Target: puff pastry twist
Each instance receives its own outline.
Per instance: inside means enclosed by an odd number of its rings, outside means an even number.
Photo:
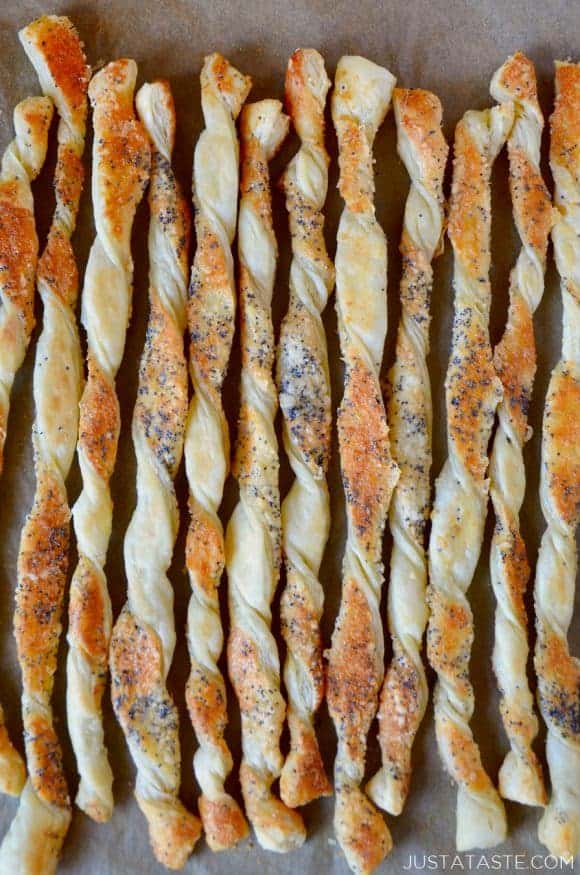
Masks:
[[[167,575],[180,522],[173,481],[182,458],[188,398],[187,367],[183,341],[187,290],[190,214],[170,164],[175,138],[175,109],[169,84],[163,81],[143,85],[136,98],[137,111],[153,145],[149,201],[150,317],[140,367],[138,394],[133,416],[132,433],[137,465],[137,503],[123,543],[128,586],[127,601],[112,631],[110,655],[113,708],[124,732],[137,769],[135,797],[148,822],[150,839],[157,860],[171,869],[183,868],[202,829],[198,818],[187,811],[178,798],[181,766],[178,711],[167,689],[167,678],[173,657],[176,638],[173,611],[173,590]]]
[[[0,475],[2,470],[12,385],[26,353],[34,324],[34,285],[38,253],[38,242],[34,218],[34,206],[30,183],[37,177],[45,161],[49,129],[53,114],[53,104],[48,96],[27,98],[19,103],[14,110],[14,124],[15,136],[3,155],[0,172]],[[18,796],[27,780],[23,759],[13,746],[8,736],[3,710],[0,705],[0,792]]]
[[[336,300],[342,357],[345,363],[345,388],[338,415],[338,434],[348,527],[344,559],[341,603],[329,654],[327,700],[339,741],[334,769],[336,799],[334,821],[336,834],[352,871],[366,874],[378,866],[393,845],[385,821],[359,786],[364,776],[368,730],[376,712],[383,675],[384,641],[379,604],[383,581],[382,538],[392,493],[399,471],[391,457],[386,413],[380,389],[379,376],[387,327],[387,248],[385,236],[375,217],[372,145],[388,110],[395,81],[391,73],[362,57],[342,57],[337,67],[332,102],[332,115],[339,143],[340,191],[345,203],[338,230],[336,261]]]
[[[43,305],[43,325],[37,348],[34,369],[35,420],[32,434],[36,485],[34,500],[21,535],[15,603],[14,628],[23,680],[22,706],[28,777],[16,815],[0,848],[0,871],[24,873],[53,873],[71,818],[71,809],[59,741],[53,722],[51,702],[61,629],[62,611],[67,576],[70,533],[70,512],[65,484],[74,454],[78,424],[78,407],[83,381],[81,352],[75,313],[78,291],[78,271],[70,239],[75,227],[84,177],[82,160],[88,107],[87,92],[90,74],[78,34],[68,17],[44,16],[23,29],[18,36],[37,73],[43,92],[52,99],[58,111],[58,150],[54,181],[56,204],[46,246],[38,265],[37,282]]]
[[[70,589],[67,673],[67,710],[69,730],[81,779],[75,803],[96,821],[107,821],[113,810],[112,775],[104,742],[101,705],[106,678],[112,616],[104,569],[112,522],[112,505],[109,483],[115,464],[120,426],[120,415],[114,381],[122,359],[131,305],[133,265],[130,244],[133,217],[149,179],[150,150],[146,134],[134,113],[133,100],[137,71],[135,61],[123,59],[109,63],[93,77],[88,90],[93,108],[94,145],[92,190],[96,232],[86,269],[82,299],[82,321],[87,333],[88,380],[81,399],[78,450],[83,489],[73,511],[79,558]]]
[[[393,657],[384,681],[378,715],[382,766],[368,785],[368,793],[377,805],[393,814],[401,814],[408,793],[411,775],[411,749],[428,703],[428,685],[421,655],[422,641],[428,617],[426,601],[427,567],[425,548],[426,525],[430,515],[430,475],[432,459],[432,413],[431,390],[427,361],[433,276],[431,261],[441,252],[444,216],[443,179],[449,149],[441,130],[442,111],[439,99],[428,91],[395,89],[393,99],[398,136],[398,150],[411,179],[400,248],[403,264],[400,294],[402,311],[398,331],[395,363],[389,375],[390,402],[388,412],[393,456],[401,472],[390,507],[390,527],[393,538],[388,596],[388,614],[393,650]]]
[[[501,393],[501,384],[494,370],[488,328],[491,294],[490,282],[491,172],[493,162],[510,132],[514,116],[513,104],[505,103],[486,111],[468,111],[457,125],[455,136],[453,181],[449,217],[449,233],[455,256],[454,278],[455,298],[451,353],[445,382],[447,415],[448,456],[436,484],[429,552],[429,576],[428,603],[431,611],[427,639],[428,659],[439,676],[434,695],[436,732],[440,753],[447,770],[458,785],[456,849],[494,846],[506,836],[505,807],[481,763],[480,752],[468,725],[474,710],[474,698],[468,671],[473,635],[473,616],[466,596],[481,550],[489,491],[487,450]]]
[[[246,812],[262,848],[283,853],[301,845],[306,837],[302,818],[273,795],[271,785],[280,774],[283,762],[279,743],[285,716],[285,704],[280,691],[280,669],[277,645],[271,631],[271,604],[279,578],[281,551],[278,445],[274,429],[277,397],[272,375],[274,344],[271,308],[277,256],[277,246],[272,223],[268,165],[287,134],[289,121],[277,100],[265,100],[245,107],[241,114],[241,196],[238,225],[240,280],[241,349],[242,353],[241,404],[234,471],[239,487],[239,501],[228,524],[226,536],[226,563],[228,575],[231,629],[228,644],[228,669],[241,709],[243,754],[240,777]]]
[[[550,801],[540,822],[539,837],[552,854],[569,857],[580,854],[580,661],[569,653],[567,634],[573,614],[577,563],[575,536],[580,518],[580,439],[578,425],[580,399],[580,64],[556,62],[556,105],[551,120],[550,164],[555,186],[555,201],[558,217],[552,232],[555,258],[561,281],[563,313],[562,357],[552,373],[546,400],[543,427],[540,499],[547,526],[541,542],[536,571],[535,592],[537,635],[535,658],[541,712],[548,729],[546,749],[552,789]]]
[[[202,791],[199,806],[208,845],[215,851],[232,847],[248,833],[247,823],[236,801],[225,791],[224,784],[234,765],[224,734],[227,724],[226,686],[217,663],[224,645],[218,591],[225,564],[223,528],[218,513],[229,468],[229,431],[222,404],[221,394],[231,351],[235,327],[236,291],[231,245],[236,231],[239,184],[239,145],[235,123],[252,83],[217,53],[206,58],[201,75],[202,106],[207,127],[196,144],[193,179],[197,248],[192,270],[188,315],[190,337],[190,371],[194,392],[189,411],[185,449],[191,513],[186,555],[192,592],[188,613],[188,643],[192,667],[186,690],[188,708],[199,744],[194,759],[195,774]]]
[[[290,732],[290,749],[280,779],[281,799],[292,808],[332,793],[317,742],[313,719],[325,693],[320,626],[324,596],[318,575],[329,532],[330,518],[328,489],[326,481],[331,439],[331,400],[326,338],[321,316],[334,284],[334,268],[325,249],[322,212],[327,195],[329,158],[324,145],[324,109],[330,84],[321,55],[313,49],[299,49],[290,58],[286,76],[286,105],[302,144],[280,180],[285,193],[292,238],[293,258],[290,273],[290,298],[288,312],[282,323],[278,353],[277,376],[284,427],[284,444],[295,479],[282,505],[282,541],[288,579],[281,600],[281,626],[287,649],[284,677],[288,698],[288,721]]]
[[[548,239],[553,219],[551,198],[542,177],[539,165],[543,119],[538,101],[534,66],[521,52],[506,61],[492,79],[491,94],[497,101],[514,101],[516,119],[508,140],[511,194],[515,222],[523,245],[510,278],[510,301],[506,328],[494,354],[494,364],[503,387],[503,398],[498,408],[498,422],[490,462],[490,491],[495,513],[495,525],[490,554],[491,581],[497,601],[493,663],[500,691],[500,711],[511,748],[499,771],[499,789],[502,796],[525,804],[545,805],[546,795],[541,766],[531,746],[539,728],[527,677],[528,641],[524,596],[530,574],[525,545],[519,527],[519,517],[526,485],[523,448],[531,433],[527,420],[536,365],[533,317],[543,295]]]

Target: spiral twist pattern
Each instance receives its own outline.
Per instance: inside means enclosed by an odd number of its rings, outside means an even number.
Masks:
[[[45,249],[38,264],[37,283],[43,306],[43,325],[36,352],[34,371],[35,422],[33,428],[33,448],[36,486],[33,504],[21,534],[15,602],[14,628],[23,681],[22,706],[28,777],[15,817],[0,848],[0,870],[27,873],[53,873],[72,816],[58,735],[54,726],[51,703],[62,624],[62,611],[67,577],[70,534],[70,512],[65,484],[74,455],[78,425],[78,407],[83,381],[81,352],[75,312],[79,287],[77,267],[70,239],[75,228],[84,178],[82,161],[88,105],[87,92],[90,74],[78,34],[68,18],[45,15],[19,33],[24,48],[37,73],[44,93],[55,103],[59,118],[57,159],[54,180],[56,203]]]
[[[280,742],[286,707],[280,691],[280,669],[277,645],[271,631],[271,605],[279,578],[281,549],[278,442],[273,428],[278,398],[273,378],[274,344],[271,308],[278,248],[273,230],[268,165],[287,134],[289,121],[277,100],[265,100],[245,107],[241,115],[241,197],[238,223],[242,368],[240,414],[234,472],[239,484],[239,501],[228,524],[226,538],[226,559],[231,630],[228,645],[228,669],[239,703],[242,721],[242,759],[240,777],[246,812],[262,848],[283,853],[301,845],[306,837],[302,819],[272,794],[271,785],[280,775],[283,763]]]
[[[540,763],[531,746],[539,728],[527,677],[528,642],[527,637],[527,618],[524,597],[529,576],[526,548],[519,528],[519,517],[526,485],[523,447],[532,432],[527,423],[527,413],[531,400],[536,363],[533,317],[543,295],[548,240],[553,218],[551,198],[543,180],[539,164],[543,119],[538,102],[534,66],[523,54],[518,53],[508,59],[492,78],[491,93],[496,100],[513,101],[517,117],[508,140],[511,193],[515,223],[522,241],[522,247],[510,278],[510,301],[506,328],[494,354],[494,364],[503,388],[503,397],[498,408],[498,422],[490,462],[490,491],[496,519],[490,554],[490,575],[497,603],[493,663],[500,691],[500,711],[511,748],[499,771],[499,788],[502,796],[525,804],[545,805],[546,795]]]
[[[123,59],[109,63],[94,76],[89,86],[94,128],[92,193],[96,231],[86,270],[82,298],[82,320],[87,336],[88,379],[81,399],[78,441],[78,456],[84,488],[72,511],[79,557],[70,588],[67,671],[67,710],[69,729],[80,778],[76,804],[97,822],[109,820],[113,809],[112,774],[104,741],[101,703],[106,680],[112,616],[104,569],[112,524],[112,503],[109,484],[115,465],[120,427],[120,415],[114,380],[122,360],[131,305],[133,265],[130,244],[133,217],[149,179],[150,151],[145,131],[134,115],[133,98],[137,72],[135,61]]]
[[[434,700],[437,741],[446,769],[458,785],[456,849],[493,846],[505,838],[506,824],[504,806],[481,762],[480,751],[469,726],[474,708],[474,694],[469,678],[469,663],[473,638],[473,617],[466,593],[472,581],[482,544],[489,490],[487,450],[501,393],[501,384],[494,370],[488,328],[491,299],[490,281],[491,173],[493,162],[511,130],[514,117],[513,103],[505,103],[488,110],[467,112],[456,127],[454,168],[448,230],[455,255],[455,300],[451,353],[445,382],[447,415],[448,457],[437,480],[429,548],[429,578],[428,602],[431,612],[428,629],[427,644],[429,661],[438,674]]]
[[[338,230],[336,261],[336,300],[342,357],[345,363],[345,388],[338,416],[340,459],[346,503],[348,532],[343,563],[342,598],[329,653],[327,701],[339,740],[334,769],[336,799],[334,820],[335,832],[351,869],[358,873],[370,873],[391,849],[391,837],[383,818],[360,788],[364,775],[368,732],[378,706],[378,696],[383,678],[384,640],[379,605],[383,580],[382,539],[392,493],[398,477],[398,469],[391,457],[386,413],[380,388],[379,375],[387,328],[387,248],[385,234],[375,218],[372,144],[389,108],[395,79],[387,70],[363,58],[352,56],[339,60],[332,99],[332,116],[338,139],[340,174],[339,188],[345,203]]]
[[[232,847],[247,834],[248,826],[237,802],[225,791],[224,784],[234,765],[224,734],[227,724],[226,686],[217,663],[224,645],[218,591],[225,564],[223,528],[218,513],[229,468],[229,431],[222,404],[221,393],[231,351],[235,327],[236,294],[233,258],[231,248],[236,229],[239,185],[239,150],[236,121],[252,83],[217,53],[207,57],[201,73],[202,105],[206,126],[196,146],[193,178],[197,248],[192,270],[188,314],[190,339],[190,373],[194,392],[189,410],[185,447],[186,468],[189,485],[191,518],[188,533],[186,558],[192,592],[188,613],[188,639],[191,667],[186,693],[188,708],[199,744],[194,759],[195,774],[202,791],[199,806],[207,842],[214,851]]]
[[[328,489],[326,481],[331,439],[331,401],[326,338],[321,315],[334,284],[334,268],[326,252],[322,212],[327,195],[329,158],[324,145],[324,112],[329,83],[322,57],[313,49],[300,49],[291,56],[286,75],[286,105],[302,144],[287,168],[282,179],[292,238],[293,259],[290,272],[290,306],[282,324],[278,352],[277,375],[281,409],[284,417],[284,444],[295,479],[282,505],[282,541],[287,577],[281,600],[282,631],[287,647],[284,677],[288,698],[288,721],[290,732],[290,752],[285,761],[280,782],[281,797],[290,808],[302,805],[331,792],[317,742],[313,719],[325,693],[320,626],[324,596],[318,575],[329,531],[330,517]]]
[[[551,120],[550,164],[554,181],[557,218],[552,234],[556,264],[560,275],[563,307],[563,325],[561,357],[552,374],[546,399],[543,424],[540,496],[546,527],[541,543],[536,570],[535,593],[537,636],[535,658],[541,712],[547,727],[546,751],[551,783],[551,797],[539,824],[539,837],[553,855],[567,857],[580,854],[580,660],[569,653],[567,634],[573,616],[577,563],[575,536],[580,518],[580,441],[578,437],[578,411],[580,407],[580,155],[578,147],[580,128],[580,64],[556,62],[556,105]]]
[[[379,717],[382,766],[369,784],[368,793],[377,805],[393,814],[401,813],[408,793],[411,775],[411,752],[414,739],[425,712],[428,699],[428,687],[421,654],[422,640],[427,621],[425,532],[430,513],[430,475],[432,459],[432,414],[431,389],[427,361],[433,276],[431,262],[442,249],[444,202],[442,188],[448,150],[441,128],[442,112],[439,99],[427,91],[394,89],[393,100],[398,136],[398,150],[411,179],[400,248],[403,264],[400,295],[402,311],[398,331],[395,363],[389,377],[390,400],[388,413],[393,456],[401,472],[390,507],[390,528],[393,536],[388,597],[388,616],[393,649],[393,656],[382,687]]]
[[[2,470],[12,385],[26,354],[34,324],[34,289],[38,252],[38,242],[34,218],[34,205],[30,184],[38,175],[45,161],[49,129],[53,114],[53,104],[49,97],[29,97],[19,103],[14,110],[14,124],[15,136],[3,155],[0,173],[0,475]],[[4,712],[0,705],[0,792],[16,796],[20,794],[26,779],[25,767],[21,756],[11,743],[5,723]]]
[[[176,636],[173,609],[173,589],[167,576],[180,520],[173,482],[182,458],[187,407],[187,365],[184,350],[185,312],[187,288],[190,221],[188,208],[172,170],[171,159],[175,137],[175,108],[168,82],[160,81],[142,86],[136,98],[137,111],[152,144],[149,207],[150,311],[144,348],[140,364],[138,394],[132,421],[132,434],[137,466],[137,503],[124,540],[124,557],[128,586],[127,601],[116,622],[111,636],[110,659],[113,708],[124,732],[137,770],[135,797],[148,822],[151,845],[158,861],[171,869],[182,869],[202,829],[198,818],[187,811],[179,799],[181,761],[178,711],[167,689],[167,678],[174,654]]]

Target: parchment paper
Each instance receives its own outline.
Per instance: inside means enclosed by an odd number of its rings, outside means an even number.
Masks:
[[[76,22],[93,66],[123,56],[137,59],[140,82],[161,76],[170,80],[178,108],[177,168],[182,183],[189,192],[194,144],[202,126],[198,77],[204,55],[218,49],[254,80],[251,98],[282,95],[287,58],[298,46],[314,46],[323,53],[331,80],[340,55],[357,52],[390,68],[404,87],[428,87],[443,99],[445,131],[451,141],[455,124],[466,109],[488,106],[490,76],[509,54],[521,48],[536,62],[543,110],[548,117],[553,101],[553,59],[580,56],[580,14],[574,0],[522,0],[512,3],[490,0],[355,0],[258,0],[236,3],[213,0],[54,2],[51,7],[31,0],[9,0],[0,4],[0,148],[12,137],[11,114],[16,101],[39,90],[37,79],[17,40],[17,29],[45,11],[66,13]],[[14,387],[4,474],[0,483],[0,655],[3,679],[0,689],[12,737],[21,749],[20,680],[12,631],[13,592],[20,530],[32,500],[34,486],[31,451],[33,343]],[[107,740],[115,775],[116,810],[110,823],[97,826],[76,809],[62,858],[61,871],[68,873],[162,873],[149,848],[145,823],[132,797],[133,768],[122,733],[114,720],[107,692],[104,703]],[[388,819],[396,846],[380,871],[393,872],[422,863],[423,854],[454,854],[456,792],[438,760],[430,708],[415,745],[412,791],[403,816]],[[147,312],[147,207],[141,206],[134,231],[135,282],[134,311],[118,385],[124,424],[112,487],[115,504],[114,529],[107,569],[115,615],[125,600],[122,541],[134,504],[134,464],[130,425]],[[204,873],[307,872],[347,873],[347,866],[332,836],[332,799],[312,803],[305,811],[309,839],[302,849],[284,858],[261,850],[253,837],[235,851],[214,856],[202,840],[185,869]],[[498,712],[498,699],[491,667],[493,601],[488,572],[491,514],[479,569],[470,591],[477,629],[471,669],[476,692],[474,728],[486,765],[494,779],[507,747]],[[545,297],[537,313],[538,371],[530,416],[535,435],[526,448],[528,487],[522,525],[533,564],[543,526],[537,495],[542,406],[550,371],[559,354],[561,312],[556,271],[550,262]],[[392,364],[398,315],[399,239],[408,179],[395,150],[395,125],[391,114],[376,140],[377,212],[389,240],[389,331],[384,371]],[[183,799],[194,808],[198,793],[190,766],[196,743],[184,708],[184,683],[189,669],[184,632],[188,587],[184,566],[186,488],[182,469],[178,483],[182,524],[171,575],[174,584],[178,644],[169,684],[182,712]],[[430,365],[435,409],[434,475],[441,469],[445,451],[443,380],[449,347],[452,307],[450,246],[447,241],[445,254],[436,264]],[[519,248],[509,201],[506,155],[501,156],[494,171],[492,340],[497,343],[505,320],[509,271]],[[345,534],[344,511],[335,442],[330,481],[333,506],[332,531],[321,575],[326,590],[325,641],[330,639],[340,591],[340,567]],[[497,853],[522,854],[529,869],[531,855],[546,853],[537,840],[538,810],[507,803],[510,837]],[[289,245],[283,199],[275,193],[275,214],[281,254],[275,300],[276,327],[286,309]],[[78,781],[65,723],[64,634],[54,702],[72,796]],[[54,140],[49,159],[35,190],[41,247],[45,238],[53,206],[51,183],[55,157]],[[74,246],[83,272],[93,233],[88,174]],[[326,314],[335,407],[340,397],[342,375],[333,305]],[[336,189],[337,167],[333,161],[327,210],[329,251],[333,254],[341,201]],[[228,414],[232,426],[236,420],[239,353],[235,350],[226,389]],[[324,706],[320,718],[320,739],[330,771],[335,747],[334,732]],[[230,689],[230,738],[237,766],[240,758],[237,709]],[[0,835],[4,832],[16,811],[16,800],[0,798]],[[293,135],[272,168],[275,178],[298,145]],[[379,759],[375,725],[370,735],[368,773],[375,772]],[[226,521],[235,501],[235,484],[229,481],[222,515]],[[73,503],[81,486],[77,467],[70,477],[70,498]],[[329,118],[328,143],[334,159],[337,145]],[[282,491],[288,487],[288,468],[282,463]],[[576,625],[571,644],[579,645],[580,633]],[[235,770],[231,790],[239,793]],[[386,536],[385,562],[391,548]],[[543,753],[543,732],[537,748]]]

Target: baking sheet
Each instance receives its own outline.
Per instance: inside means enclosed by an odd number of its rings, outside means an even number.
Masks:
[[[542,106],[547,118],[553,99],[553,59],[580,56],[580,17],[574,0],[522,0],[518,3],[469,0],[333,0],[255,0],[231,4],[222,0],[54,2],[51,7],[29,0],[9,0],[0,4],[0,148],[12,137],[11,114],[16,101],[39,91],[36,77],[17,41],[17,29],[47,10],[68,14],[78,27],[93,66],[121,56],[134,57],[139,66],[139,82],[162,76],[170,80],[178,110],[178,138],[175,160],[181,182],[189,192],[193,149],[201,127],[199,73],[204,55],[218,49],[255,81],[250,99],[282,95],[285,66],[293,49],[313,45],[323,53],[331,79],[341,54],[358,53],[389,67],[404,87],[428,87],[442,98],[447,138],[465,109],[488,106],[490,76],[509,54],[521,48],[536,62]],[[0,693],[12,737],[22,750],[19,696],[20,680],[12,631],[12,596],[20,531],[34,488],[31,448],[33,343],[14,387],[3,478],[0,482],[0,653],[3,679]],[[68,873],[162,873],[149,848],[144,821],[132,797],[133,767],[107,695],[104,702],[106,731],[115,777],[116,813],[107,825],[96,825],[76,809],[59,870]],[[456,792],[438,760],[430,709],[415,744],[413,787],[403,816],[388,819],[396,846],[380,870],[391,873],[423,866],[423,854],[452,855],[438,860],[439,869],[453,864]],[[134,312],[118,383],[123,422],[117,467],[112,486],[116,512],[107,569],[115,615],[125,600],[122,539],[134,505],[134,460],[129,430],[147,314],[147,207],[141,205],[133,237],[135,272]],[[309,837],[303,848],[284,858],[261,850],[252,838],[234,851],[214,856],[201,840],[185,871],[252,875],[256,872],[348,872],[332,833],[332,799],[315,802],[304,811]],[[494,778],[507,748],[498,713],[498,700],[491,668],[493,600],[487,568],[491,527],[489,518],[482,558],[470,594],[477,626],[471,671],[477,696],[473,726],[487,769]],[[543,525],[537,497],[542,406],[550,370],[558,357],[561,313],[556,272],[550,261],[545,296],[536,316],[538,371],[530,417],[535,434],[525,450],[529,484],[521,524],[533,565]],[[377,213],[389,240],[389,330],[384,371],[392,364],[397,319],[400,260],[397,251],[408,179],[395,150],[395,125],[391,114],[376,139]],[[174,583],[178,644],[169,684],[182,713],[183,800],[195,808],[197,793],[191,766],[195,743],[184,705],[184,683],[189,668],[184,634],[188,587],[184,566],[186,488],[182,469],[177,484],[183,520],[170,577]],[[443,387],[452,319],[451,256],[448,241],[444,256],[436,263],[430,367],[435,409],[434,474],[441,468],[445,449]],[[501,155],[494,172],[492,341],[498,341],[506,315],[509,271],[519,247],[511,217],[505,155]],[[330,477],[333,510],[331,535],[321,575],[326,592],[324,635],[329,642],[340,593],[340,566],[345,534],[344,510],[335,441]],[[490,864],[495,851],[504,870],[517,867],[516,853],[525,868],[532,868],[531,855],[546,853],[537,840],[538,810],[507,803],[510,838],[485,856]],[[290,253],[283,199],[278,191],[273,205],[281,253],[274,308],[277,327],[286,308]],[[47,165],[34,187],[41,244],[45,238],[53,205],[51,181],[55,157],[54,141]],[[74,797],[77,778],[65,721],[63,643],[54,709],[63,744],[69,786]],[[93,235],[89,189],[86,185],[74,245],[83,271]],[[332,305],[326,314],[335,407],[342,391],[335,313]],[[333,255],[341,202],[336,188],[337,166],[332,162],[327,213],[328,248]],[[226,388],[226,405],[231,424],[235,422],[239,357],[235,350]],[[320,718],[320,740],[330,771],[335,747],[333,729],[324,706]],[[17,808],[15,799],[0,797],[0,835],[5,831]],[[239,759],[237,711],[230,689],[230,738],[237,766]],[[275,177],[298,145],[293,135],[272,167]],[[370,735],[368,773],[375,772],[379,759],[375,725]],[[222,518],[226,521],[235,502],[235,484],[228,482]],[[71,504],[80,490],[78,467],[70,477]],[[464,868],[475,868],[481,855],[460,855]],[[329,119],[328,142],[332,157],[336,157],[336,143]],[[288,468],[282,463],[282,491],[288,487]],[[580,644],[577,623],[571,646]],[[238,793],[235,771],[231,788]],[[391,548],[387,535],[385,561]]]

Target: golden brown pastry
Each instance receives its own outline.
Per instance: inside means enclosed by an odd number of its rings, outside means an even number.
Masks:
[[[505,758],[499,773],[499,789],[502,796],[524,804],[545,805],[546,795],[541,766],[531,746],[539,729],[527,676],[528,643],[526,610],[524,600],[529,574],[526,547],[519,529],[519,513],[524,497],[526,480],[522,446],[532,434],[526,420],[531,399],[536,363],[533,317],[543,295],[548,239],[553,219],[551,198],[542,177],[539,165],[543,117],[538,103],[535,71],[532,63],[521,53],[516,53],[505,62],[492,79],[491,94],[497,101],[514,101],[516,119],[508,140],[510,187],[515,223],[523,245],[510,277],[510,301],[506,328],[494,354],[494,364],[503,387],[503,398],[498,407],[498,422],[490,462],[491,496],[495,513],[495,524],[490,557],[490,575],[497,601],[493,663],[500,693],[500,711],[511,749]]]
[[[223,408],[221,394],[231,351],[235,326],[236,290],[231,246],[236,232],[239,183],[239,145],[235,123],[252,83],[217,53],[207,56],[201,74],[202,107],[206,124],[195,149],[193,186],[196,211],[197,248],[193,265],[188,310],[190,371],[194,393],[190,404],[186,435],[185,454],[190,496],[191,518],[188,533],[186,557],[192,592],[188,613],[188,641],[191,669],[186,691],[187,704],[199,745],[194,757],[195,774],[202,791],[199,806],[208,845],[216,851],[233,847],[249,830],[238,803],[223,789],[234,763],[224,736],[228,718],[225,683],[217,664],[224,646],[218,591],[225,564],[223,529],[218,513],[229,468],[229,431]]]
[[[30,183],[37,177],[45,161],[49,130],[53,114],[53,105],[49,96],[27,98],[19,103],[14,110],[14,124],[15,136],[3,155],[0,172],[0,475],[2,470],[12,385],[16,374],[24,359],[34,325],[34,289],[38,252],[38,242],[34,218],[34,206]],[[19,795],[27,778],[22,758],[10,741],[5,723],[3,710],[0,705],[0,792]]]
[[[332,100],[332,116],[339,143],[340,191],[345,203],[338,230],[336,261],[336,300],[342,357],[345,363],[345,389],[337,419],[342,477],[345,492],[348,530],[343,565],[342,599],[329,653],[327,700],[339,741],[334,770],[336,799],[334,819],[335,832],[351,869],[357,873],[371,873],[391,849],[391,837],[383,818],[360,788],[364,776],[368,730],[376,712],[383,675],[384,641],[379,604],[383,581],[382,542],[385,523],[398,470],[391,458],[386,414],[380,388],[379,375],[387,327],[387,248],[385,236],[375,217],[372,145],[388,110],[395,81],[390,72],[361,57],[345,56],[338,63]]]
[[[448,457],[437,480],[429,548],[429,576],[428,603],[431,611],[427,639],[428,658],[438,677],[434,697],[435,723],[439,751],[447,770],[458,786],[456,840],[457,850],[492,846],[506,838],[506,822],[503,804],[481,762],[480,751],[468,725],[474,710],[474,694],[469,678],[469,664],[473,635],[473,616],[466,596],[481,550],[489,493],[487,450],[498,404],[501,399],[501,384],[494,370],[488,327],[491,298],[490,278],[491,180],[492,166],[512,127],[515,107],[508,102],[488,110],[467,112],[456,127],[453,178],[448,227],[455,258],[454,271],[455,302],[451,353],[445,382],[446,396]]]
[[[552,373],[546,400],[543,424],[540,498],[546,525],[540,548],[536,570],[535,595],[537,637],[535,655],[540,707],[547,729],[546,751],[551,783],[551,797],[539,824],[539,837],[553,855],[567,857],[580,855],[580,660],[569,653],[567,634],[573,616],[577,567],[576,534],[580,517],[580,436],[579,432],[580,382],[580,64],[556,62],[556,105],[551,121],[550,165],[554,181],[557,219],[552,232],[555,258],[561,282],[563,312],[561,358]]]
[[[324,109],[330,85],[321,55],[313,49],[299,49],[291,56],[286,73],[286,106],[302,144],[288,166],[282,179],[292,238],[293,259],[290,271],[290,298],[288,311],[282,323],[278,352],[277,379],[284,424],[284,444],[295,478],[281,509],[283,550],[286,567],[286,585],[281,598],[281,626],[287,649],[284,677],[288,698],[289,751],[280,778],[281,799],[292,808],[332,792],[315,736],[314,717],[324,695],[324,674],[320,625],[324,596],[318,575],[329,532],[330,514],[326,477],[331,443],[331,400],[326,338],[321,316],[334,284],[334,269],[325,248],[322,212],[327,195],[329,157],[324,146]]]
[[[101,702],[107,675],[109,642],[112,622],[111,609],[104,570],[112,522],[112,506],[109,484],[116,458],[120,417],[114,381],[122,360],[131,305],[133,265],[130,244],[133,218],[149,178],[150,150],[145,130],[135,117],[133,99],[137,70],[135,61],[123,59],[109,63],[94,76],[88,89],[93,109],[94,142],[92,191],[96,233],[86,269],[82,299],[82,321],[87,333],[88,380],[81,399],[78,444],[78,457],[84,486],[73,512],[79,558],[70,589],[67,673],[67,704],[68,726],[80,776],[76,804],[95,820],[106,821],[113,810],[112,775],[104,742]]]
[[[45,249],[38,265],[37,285],[43,305],[43,325],[36,352],[34,371],[35,423],[32,431],[36,487],[33,504],[22,531],[18,563],[14,626],[23,682],[22,705],[28,777],[15,817],[0,847],[0,871],[45,875],[55,871],[60,850],[70,822],[71,809],[58,736],[53,721],[51,703],[61,630],[62,612],[68,568],[70,513],[65,484],[74,454],[78,424],[78,405],[82,389],[82,360],[75,313],[78,291],[78,271],[70,239],[75,229],[84,176],[82,161],[88,105],[87,92],[90,74],[78,34],[68,17],[44,16],[23,29],[18,36],[39,77],[43,91],[52,99],[58,111],[58,150],[54,181],[56,205]]]
[[[378,715],[382,766],[369,783],[367,792],[377,805],[393,814],[401,814],[408,793],[411,775],[411,749],[428,702],[428,687],[421,654],[422,640],[428,617],[426,601],[427,567],[425,535],[430,512],[432,445],[432,415],[431,388],[427,362],[433,277],[431,262],[442,250],[444,203],[442,188],[448,150],[441,128],[442,111],[439,99],[428,91],[395,89],[393,99],[398,136],[398,150],[412,181],[406,205],[401,245],[403,268],[400,293],[402,312],[397,335],[396,361],[389,375],[390,400],[388,412],[392,452],[401,473],[393,494],[390,510],[390,529],[393,537],[388,594],[388,613],[393,651],[393,657],[384,681]]]
[[[306,837],[302,818],[274,796],[270,786],[279,777],[283,764],[280,742],[286,707],[280,691],[280,671],[277,645],[271,631],[271,605],[279,578],[281,551],[278,445],[273,425],[278,401],[273,379],[274,345],[271,306],[278,249],[272,224],[268,165],[287,134],[289,121],[277,100],[265,100],[246,106],[241,112],[241,194],[238,228],[242,368],[241,381],[241,403],[234,471],[239,487],[239,501],[227,526],[226,543],[230,628],[228,647],[228,669],[241,710],[243,754],[240,777],[246,812],[260,844],[269,851],[286,852],[300,846]]]
[[[187,406],[187,367],[183,342],[187,288],[190,223],[189,211],[172,169],[171,160],[175,137],[175,108],[169,84],[161,81],[143,85],[136,97],[137,111],[152,144],[152,157],[149,202],[151,216],[149,229],[150,311],[132,425],[132,433],[137,465],[137,503],[124,540],[124,556],[128,587],[126,603],[114,626],[110,648],[111,685],[113,706],[137,769],[135,797],[148,822],[150,839],[156,859],[170,869],[182,869],[201,832],[201,823],[179,801],[181,766],[178,711],[167,689],[167,676],[172,663],[176,637],[173,610],[173,588],[167,576],[180,520],[173,482],[182,458]]]

